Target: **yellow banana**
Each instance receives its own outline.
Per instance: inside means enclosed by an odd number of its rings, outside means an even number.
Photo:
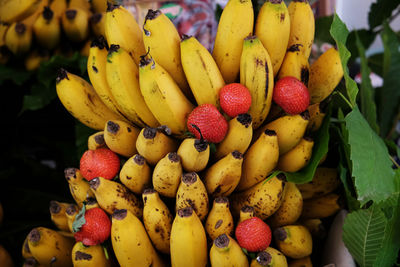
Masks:
[[[205,187],[203,182],[200,178],[197,173],[193,172],[189,173],[182,174],[181,182],[178,188],[176,195],[176,201],[175,210],[179,210],[186,207],[192,207],[196,214],[198,218],[202,221],[204,221],[209,211],[209,204],[208,195]]]
[[[337,50],[333,46],[321,55],[311,64],[310,69],[310,74],[308,88],[310,95],[310,104],[313,104],[321,102],[329,96],[339,83],[343,77],[343,70],[339,54]]]
[[[94,150],[98,148],[102,148],[107,147],[107,146],[104,139],[104,131],[99,131],[93,134],[88,137],[88,149],[90,150]]]
[[[63,15],[67,8],[67,0],[52,0],[49,6],[52,11],[54,12],[54,16],[58,18],[59,18]]]
[[[292,149],[286,153],[280,156],[278,162],[277,169],[287,172],[296,172],[300,170],[307,165],[311,158],[314,141],[311,137],[303,137],[299,143]]]
[[[14,263],[12,258],[9,252],[1,245],[0,246],[0,262],[2,266],[3,267],[14,267]]]
[[[196,213],[190,206],[177,210],[175,218],[172,224],[170,245],[171,257],[171,263],[172,267],[185,267],[189,266],[196,267],[202,267],[206,266],[208,261],[207,240],[205,231],[201,221],[196,214]]]
[[[80,8],[68,8],[61,17],[62,27],[65,34],[69,40],[75,43],[80,43],[87,39],[89,35],[89,16],[88,12]]]
[[[119,176],[121,183],[125,185],[129,190],[137,194],[142,194],[143,190],[151,186],[151,171],[152,171],[147,163],[145,158],[139,154],[135,154],[124,163],[120,171]]]
[[[140,218],[142,217],[142,212],[143,204],[139,198],[132,193],[123,185],[117,182],[105,179],[101,177],[96,177],[89,182],[91,190],[94,192],[96,200],[101,208],[109,214],[113,214],[114,211],[118,209],[126,209],[136,216]]]
[[[77,215],[79,211],[77,206],[74,204],[69,204],[65,210],[65,212],[67,219],[68,228],[71,233],[73,233],[73,228],[72,226],[76,216]]]
[[[161,199],[157,191],[153,189],[147,189],[143,192],[142,196],[144,204],[143,213],[143,222],[146,230],[152,242],[157,250],[161,252],[166,254],[170,254],[170,239],[173,217],[165,203]]]
[[[159,10],[155,10],[149,9],[144,21],[143,28],[143,40],[145,49],[149,51],[154,60],[158,64],[169,73],[180,89],[189,100],[193,96],[185,76],[181,61],[181,53],[180,44],[181,40],[178,32],[172,21],[163,13]]]
[[[37,261],[40,265],[47,266],[54,266],[67,267],[72,266],[72,257],[71,253],[73,246],[75,242],[74,238],[67,237],[54,230],[44,227],[35,227],[29,232],[28,237],[28,242],[30,250],[33,256]]]
[[[298,187],[304,199],[309,199],[314,198],[325,195],[334,191],[341,183],[338,177],[338,173],[335,168],[323,167],[317,167],[313,178],[311,182],[302,184],[297,184],[297,188]]]
[[[289,40],[290,30],[290,18],[287,6],[286,7],[285,1],[279,0],[269,0],[264,2],[259,11],[255,25],[255,34],[261,41],[266,50],[267,50],[270,57],[274,76],[276,76],[279,70],[285,56],[287,44]]]
[[[0,21],[6,23],[12,23],[23,20],[33,14],[40,6],[43,0],[2,0],[1,2],[0,17]]]
[[[235,191],[240,191],[245,190],[263,180],[268,176],[270,172],[274,170],[278,162],[279,154],[278,139],[277,135],[274,131],[266,129],[249,148],[247,152],[245,153],[243,163],[242,173],[240,181]]]
[[[221,196],[228,196],[234,191],[238,184],[241,178],[243,159],[243,154],[236,150],[228,154],[209,167],[206,171],[204,175],[204,183],[206,187],[207,191],[209,195],[214,197]]]
[[[105,36],[105,21],[106,13],[104,12],[102,13],[94,13],[89,19],[90,24],[93,34],[98,37],[101,36]]]
[[[274,76],[270,56],[257,36],[249,36],[243,40],[243,49],[240,60],[240,83],[249,89],[251,96],[251,105],[248,113],[252,116],[253,122],[253,128],[257,128],[265,121],[270,109],[272,100],[274,83]]]
[[[240,209],[239,214],[239,219],[237,223],[238,224],[243,221],[250,218],[254,217],[254,207],[246,205],[245,205]]]
[[[113,250],[120,266],[152,266],[157,267],[164,266],[164,264],[154,248],[142,222],[133,214],[129,210],[123,209],[117,209],[112,215],[111,238]]]
[[[45,6],[43,11],[36,20],[33,25],[33,32],[35,36],[36,41],[38,42],[41,47],[52,50],[58,46],[61,38],[61,27],[59,18],[55,16],[53,11],[47,6]]]
[[[157,120],[162,125],[167,125],[171,130],[174,135],[181,136],[187,131],[186,121],[189,114],[194,108],[193,104],[188,100],[170,74],[159,64],[151,58],[142,57],[139,67],[139,75],[140,89],[147,105]]]
[[[228,267],[232,266],[239,267],[249,267],[249,262],[241,247],[239,245],[233,238],[228,235],[224,233],[218,236],[213,242],[212,246],[210,250],[210,262],[212,267]]]
[[[70,73],[63,69],[61,69],[56,80],[56,88],[58,97],[64,106],[71,115],[90,128],[97,130],[103,130],[107,121],[110,120],[118,120],[118,115],[108,109],[98,96],[92,86],[82,78],[77,75]]]
[[[137,66],[139,64],[140,56],[145,54],[146,50],[143,42],[143,38],[142,31],[135,18],[131,12],[126,9],[121,5],[110,5],[107,10],[105,24],[105,34],[108,44],[117,44],[131,55]]]
[[[229,0],[222,12],[218,25],[217,32],[214,43],[214,46],[212,54],[214,59],[217,64],[226,83],[232,83],[236,81],[238,77],[243,46],[243,40],[253,32],[254,18],[254,12],[252,2],[251,0]]]
[[[118,154],[124,157],[130,157],[137,153],[136,144],[137,138],[140,132],[140,129],[124,121],[118,120],[109,120],[106,124],[104,130],[104,139],[106,144],[109,149]]]
[[[96,199],[97,198],[91,197],[89,199],[88,197],[86,201],[85,202],[85,206],[86,210],[88,210],[94,208],[100,208],[100,207]]]
[[[267,247],[265,250],[258,253],[256,258],[251,261],[250,267],[286,267],[288,266],[286,257],[280,251],[276,249],[271,247]]]
[[[6,33],[5,38],[5,44],[10,51],[15,55],[20,56],[27,53],[30,50],[32,42],[32,27],[26,25],[25,23],[21,22],[15,22],[10,25],[10,26]]]
[[[118,45],[111,44],[108,54],[106,64],[106,78],[113,97],[114,97],[119,108],[126,117],[140,127],[150,126],[151,127],[155,127],[159,125],[155,117],[152,113],[150,107],[146,105],[145,99],[141,93],[141,88],[139,88],[139,71],[137,66],[127,51]]]
[[[112,266],[110,259],[106,255],[104,251],[105,248],[101,245],[86,246],[81,242],[77,242],[72,249],[72,261],[74,267],[89,267],[93,266],[100,267],[108,267]]]
[[[307,87],[308,85],[310,69],[308,58],[305,57],[303,53],[300,52],[300,44],[295,44],[288,48],[278,74],[278,80],[288,76],[295,77],[300,81]]]
[[[335,214],[341,209],[343,205],[341,196],[337,194],[333,193],[329,193],[329,194],[321,196],[316,198],[308,199],[303,201],[303,210],[301,215],[301,219],[305,219],[326,218]]]
[[[180,44],[181,56],[181,61],[183,69],[191,90],[198,106],[199,105],[206,103],[212,104],[220,110],[219,97],[219,91],[225,84],[223,77],[214,59],[209,51],[193,36],[188,36],[184,35]]]
[[[325,110],[326,106],[326,104],[323,100],[323,102],[318,103],[308,106],[308,110],[310,114],[310,120],[308,125],[307,126],[307,131],[309,132],[313,132],[318,131],[322,124],[324,118],[326,114]]]
[[[320,239],[320,240],[326,237],[327,233],[327,230],[321,220],[321,219],[316,218],[318,219],[309,219],[301,220],[299,223],[307,228],[310,232],[313,238]]]
[[[45,49],[38,48],[34,50],[31,50],[26,57],[24,63],[26,70],[31,71],[37,70],[40,66],[42,62],[46,61],[50,58],[49,51]]]
[[[66,210],[69,205],[69,203],[61,202],[53,200],[50,203],[49,208],[51,220],[58,229],[64,231],[69,231],[68,223],[68,219],[66,215]]]
[[[177,190],[180,184],[183,171],[180,156],[175,152],[171,152],[158,161],[153,170],[152,178],[152,182],[155,190],[159,192],[163,196],[172,198],[176,197]]]
[[[22,247],[21,254],[24,259],[27,259],[33,257],[29,247],[28,238],[29,235],[27,235],[24,240]]]
[[[71,195],[79,207],[80,209],[83,205],[83,202],[87,200],[88,198],[92,198],[94,197],[94,193],[90,190],[90,186],[88,182],[82,175],[79,169],[75,168],[65,168],[64,173],[65,177],[68,182]]]
[[[108,1],[106,0],[91,0],[91,6],[94,11],[94,12],[98,13],[102,12],[106,12],[107,8],[107,5]]]
[[[209,161],[210,153],[210,149],[209,145],[203,138],[199,139],[193,138],[185,138],[180,144],[176,153],[180,156],[182,165],[184,171],[189,172],[199,172],[205,169]]]
[[[302,258],[311,255],[313,246],[312,237],[310,233],[307,228],[301,225],[287,225],[282,227],[276,228],[273,232],[276,244],[279,250],[286,256],[295,259]]]
[[[231,213],[229,209],[229,199],[226,197],[216,197],[213,202],[213,205],[208,215],[204,226],[207,233],[211,240],[215,240],[218,237],[223,234],[229,235],[229,236],[233,234],[234,226],[233,218]]]
[[[308,256],[303,258],[297,259],[293,259],[289,261],[289,267],[313,267],[313,265],[310,256]]]
[[[82,56],[87,58],[89,57],[89,53],[92,41],[93,40],[87,39],[83,44],[82,46],[81,44],[81,47],[79,51],[80,55],[82,55]]]
[[[296,43],[301,45],[300,49],[304,56],[308,59],[310,55],[313,42],[314,42],[315,27],[315,23],[314,14],[308,0],[295,0],[290,2],[288,9],[289,14],[290,18],[290,34],[288,43],[287,47],[289,48]]]
[[[83,10],[88,13],[91,13],[91,8],[90,1],[86,0],[69,0],[67,1],[68,5],[67,8],[69,9],[73,9],[78,8]]]

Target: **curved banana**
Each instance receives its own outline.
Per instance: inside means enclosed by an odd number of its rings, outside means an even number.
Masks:
[[[58,18],[59,18],[63,15],[67,8],[67,0],[54,0],[50,1],[50,6],[49,4],[50,9],[54,12],[54,16]]]
[[[58,229],[62,231],[69,231],[68,223],[68,219],[66,215],[66,211],[67,207],[71,204],[67,203],[53,200],[50,203],[49,207],[50,215],[51,220]]]
[[[289,261],[289,267],[313,267],[313,265],[310,256],[308,256],[303,258],[297,259],[293,259]]]
[[[241,247],[239,245],[233,238],[226,234],[221,234],[214,240],[212,246],[210,250],[210,262],[212,267],[229,267],[227,266],[247,267],[249,266],[249,262]]]
[[[137,194],[142,194],[145,189],[151,186],[151,175],[152,170],[147,163],[145,158],[139,154],[135,154],[124,163],[120,171],[119,176],[121,183],[125,185],[129,190]]]
[[[73,223],[77,214],[78,214],[79,210],[78,211],[78,206],[74,204],[69,204],[65,210],[65,214],[67,218],[67,221],[69,232],[73,233]]]
[[[4,41],[6,46],[14,55],[21,56],[29,51],[31,47],[32,41],[32,27],[28,26],[22,22],[13,22],[10,26],[5,35]]]
[[[61,27],[59,17],[55,16],[53,11],[47,6],[45,6],[43,11],[36,20],[33,25],[33,32],[35,36],[36,41],[38,42],[40,46],[44,47],[44,48],[52,50],[58,46],[61,38]]]
[[[331,216],[337,213],[343,206],[343,200],[341,196],[337,194],[333,193],[329,193],[329,194],[321,196],[316,198],[308,199],[303,201],[303,210],[301,215],[301,219],[307,219],[326,218]]]
[[[307,228],[301,225],[287,225],[282,227],[276,228],[273,232],[276,244],[279,250],[286,256],[295,259],[302,258],[311,255],[313,246],[312,237],[310,233]]]
[[[266,50],[267,50],[270,57],[274,76],[276,76],[280,68],[286,53],[286,49],[290,34],[290,18],[287,6],[286,7],[285,1],[279,0],[269,0],[264,2],[259,11],[255,25],[255,34],[261,41]]]
[[[274,83],[274,75],[270,56],[260,40],[257,36],[249,36],[243,40],[243,49],[240,60],[240,83],[249,89],[251,96],[251,105],[248,113],[252,116],[253,122],[253,128],[258,128],[263,123],[267,116],[271,107]]]
[[[91,30],[94,35],[98,37],[101,36],[105,36],[105,21],[106,13],[104,12],[100,13],[94,13],[89,19]]]
[[[341,182],[338,176],[338,172],[336,168],[322,167],[317,167],[312,182],[301,184],[297,184],[297,188],[298,187],[304,199],[309,199],[314,198],[325,195],[332,192],[337,189]]]
[[[214,43],[212,55],[220,70],[225,82],[228,84],[236,81],[238,77],[243,46],[243,40],[253,32],[254,18],[254,12],[252,2],[251,0],[229,0],[222,12],[218,25],[217,32]]]
[[[267,247],[265,250],[258,253],[256,258],[251,261],[250,267],[286,267],[288,266],[286,257],[280,251],[276,249],[271,247]]]
[[[181,209],[177,210],[175,218],[172,224],[170,241],[171,263],[172,267],[185,267],[189,266],[196,267],[202,267],[206,266],[208,261],[207,240],[205,231],[201,221],[196,214],[192,207],[186,207]]]
[[[184,171],[189,172],[199,172],[205,169],[209,161],[210,155],[210,146],[203,138],[199,139],[193,138],[185,138],[180,144],[178,148],[177,153],[180,157],[182,166]]]
[[[239,214],[239,219],[237,223],[237,225],[241,222],[247,219],[254,217],[254,207],[246,205],[245,205],[240,209]]]
[[[73,42],[78,43],[82,42],[88,38],[89,34],[89,16],[88,12],[80,8],[68,8],[64,13],[61,18],[62,26],[64,32],[69,40]]]
[[[309,80],[310,66],[308,60],[304,55],[304,54],[300,52],[300,44],[295,44],[288,48],[278,74],[278,80],[288,76],[294,77],[301,81],[307,88]]]
[[[152,178],[153,188],[157,191],[163,196],[172,198],[176,197],[177,191],[180,184],[183,171],[180,156],[175,152],[171,152],[158,161],[153,170]]]
[[[12,258],[9,252],[1,245],[0,246],[0,261],[2,265],[2,267],[14,267],[14,263]]]
[[[277,169],[287,172],[296,172],[300,170],[306,166],[310,160],[312,155],[312,151],[314,144],[314,140],[309,137],[303,137],[299,143],[292,149],[286,153],[280,156],[278,162]]]
[[[307,131],[309,132],[313,132],[318,131],[322,124],[324,118],[326,114],[326,105],[325,101],[318,103],[308,106],[308,110],[310,114],[310,120],[308,125],[307,126]]]
[[[317,219],[307,219],[299,221],[299,223],[307,228],[310,232],[313,238],[322,240],[323,239],[325,238],[327,234],[327,230],[323,223],[321,219],[315,218]]]
[[[93,266],[100,267],[109,267],[113,265],[110,260],[106,255],[104,251],[105,248],[102,245],[86,246],[81,242],[77,242],[72,249],[72,261],[74,267],[89,267]]]
[[[229,199],[226,197],[216,197],[213,202],[213,205],[207,217],[204,227],[207,233],[211,240],[214,240],[221,235],[224,234],[231,236],[233,233],[234,227],[234,223],[232,215],[229,208]]]
[[[70,114],[87,126],[96,130],[103,130],[107,121],[110,120],[118,120],[118,115],[108,109],[98,96],[92,86],[82,78],[77,75],[70,73],[63,69],[61,69],[56,80],[56,85],[57,95],[61,102]]]
[[[0,21],[6,23],[13,23],[24,19],[35,13],[40,6],[43,0],[2,0],[1,2],[0,17]]]
[[[48,50],[39,48],[33,50],[31,50],[26,57],[24,63],[26,70],[30,71],[37,70],[40,66],[42,62],[46,61],[50,58],[50,54]]]
[[[118,120],[109,120],[106,124],[104,130],[104,139],[106,144],[109,149],[118,154],[124,157],[130,157],[137,153],[136,144],[137,138],[140,132],[140,129],[124,121]]]
[[[94,150],[98,148],[102,148],[107,147],[107,146],[104,139],[104,131],[99,131],[93,134],[88,137],[88,149],[90,150]]]
[[[94,193],[90,190],[90,186],[88,182],[82,175],[79,169],[75,168],[65,168],[64,173],[65,177],[68,182],[71,195],[79,207],[80,209],[83,205],[83,202],[87,200],[89,198],[94,198]]]
[[[146,230],[152,242],[157,250],[161,252],[166,254],[170,254],[170,239],[173,217],[165,203],[161,199],[157,191],[153,189],[147,189],[143,192],[142,196],[144,204],[143,213],[143,222]]]

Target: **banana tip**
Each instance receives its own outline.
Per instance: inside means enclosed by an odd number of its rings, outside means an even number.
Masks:
[[[224,248],[228,246],[230,241],[229,237],[225,234],[222,234],[218,236],[214,241],[215,246],[219,248]]]
[[[69,79],[68,77],[68,73],[64,68],[60,68],[57,73],[56,82],[57,83],[58,83],[63,80],[65,79]]]
[[[262,266],[269,266],[270,263],[271,265],[272,257],[269,253],[265,251],[262,251],[257,254],[256,261]]]
[[[33,228],[35,229],[32,229],[28,235],[28,239],[31,243],[35,243],[39,242],[41,238],[40,232],[37,228]]]

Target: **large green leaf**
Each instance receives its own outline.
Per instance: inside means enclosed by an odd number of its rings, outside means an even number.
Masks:
[[[368,16],[368,20],[370,28],[370,29],[374,29],[376,27],[381,25],[387,18],[391,17],[392,14],[394,9],[398,8],[400,4],[400,0],[377,0],[376,2],[371,4],[370,9]]]
[[[333,20],[333,16],[322,16],[324,17],[320,17],[315,20],[315,38],[314,38],[316,42],[324,42],[328,43],[335,44],[335,42],[331,35],[330,36],[329,30],[331,26]]]
[[[353,62],[360,57],[359,50],[357,44],[357,39],[360,39],[359,40],[365,49],[368,49],[375,39],[377,34],[369,30],[365,29],[357,29],[359,30],[354,30],[350,32],[348,37],[347,40],[346,45],[349,50],[351,54],[351,56],[349,60],[349,62]]]
[[[382,77],[383,75],[383,53],[376,53],[368,57],[368,64],[372,71],[373,72],[378,75]]]

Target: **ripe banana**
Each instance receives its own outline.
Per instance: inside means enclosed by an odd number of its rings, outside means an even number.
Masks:
[[[171,130],[174,135],[181,136],[187,131],[186,121],[189,114],[194,108],[193,104],[188,100],[170,74],[159,64],[154,59],[142,57],[139,67],[139,75],[140,89],[144,98],[145,102],[157,120],[162,125],[167,125]]]
[[[199,172],[205,169],[209,161],[210,153],[210,149],[209,145],[203,138],[199,139],[193,138],[185,138],[180,144],[178,148],[177,153],[180,157],[182,166],[184,171],[189,172]]]
[[[248,267],[249,263],[247,257],[244,253],[242,249],[239,245],[233,238],[226,234],[221,234],[214,240],[212,246],[210,250],[210,260],[211,266],[218,267],[226,267],[230,266],[241,267]]]
[[[335,214],[341,209],[343,205],[341,196],[337,194],[333,193],[329,193],[329,194],[321,196],[316,198],[308,199],[303,201],[303,210],[301,215],[301,219],[307,219],[326,218]]]
[[[313,265],[310,256],[308,256],[303,258],[297,259],[293,259],[289,261],[289,267],[313,267]]]
[[[250,267],[286,267],[288,266],[286,257],[280,251],[276,249],[271,247],[267,247],[265,250],[258,253],[256,258],[251,261]]]
[[[242,191],[247,189],[251,187],[259,182],[263,180],[268,176],[270,172],[274,170],[278,162],[279,154],[278,139],[277,134],[273,131],[266,129],[249,148],[244,156],[242,172],[241,176],[240,181],[235,191]]]
[[[206,266],[208,261],[207,240],[205,231],[201,221],[196,214],[196,213],[190,206],[177,210],[175,218],[172,224],[170,244],[171,258],[171,263],[172,267],[185,267],[189,266],[196,267],[202,267]]]
[[[220,110],[219,97],[219,91],[225,84],[223,77],[214,59],[209,51],[193,36],[188,36],[184,35],[180,44],[181,61],[184,73],[190,86],[191,90],[198,106],[199,105],[206,103],[212,104]]]
[[[334,191],[341,183],[338,177],[338,173],[335,168],[323,167],[317,167],[312,182],[301,184],[297,184],[297,188],[298,187],[304,199],[309,199],[314,198],[325,195]]]
[[[88,181],[84,178],[83,177],[79,169],[75,168],[65,168],[64,173],[65,177],[68,182],[70,191],[73,198],[79,207],[80,209],[83,205],[83,202],[87,200],[89,198],[94,198],[94,194],[90,189],[90,187]]]
[[[88,12],[80,8],[68,8],[64,13],[61,18],[62,26],[64,32],[69,40],[73,42],[78,43],[82,42],[88,38],[89,34],[89,16]]]
[[[91,0],[91,6],[95,13],[106,12],[107,8],[107,5],[108,1],[106,0]]]
[[[67,1],[68,5],[67,8],[69,9],[73,9],[78,8],[83,10],[87,12],[87,13],[91,13],[91,6],[90,1],[86,0],[69,0]]]
[[[46,61],[50,58],[49,51],[45,49],[37,48],[38,49],[31,50],[26,57],[24,63],[26,70],[31,71],[35,70],[39,68],[42,62]]]
[[[107,147],[104,138],[104,131],[99,131],[93,134],[88,137],[88,149],[90,150],[94,150],[98,148],[102,148]]]
[[[318,103],[308,106],[308,110],[310,114],[310,120],[308,125],[307,126],[307,131],[309,132],[313,132],[318,131],[322,124],[324,118],[326,114],[326,105],[325,101]]]
[[[314,14],[308,0],[295,0],[290,2],[288,9],[289,14],[290,18],[290,34],[288,44],[288,48],[295,44],[299,44],[301,45],[300,49],[304,56],[308,59],[310,55],[313,42],[314,42],[315,27],[315,23]]]
[[[311,255],[313,245],[312,241],[312,237],[310,233],[307,228],[301,225],[287,225],[282,227],[276,228],[273,232],[274,237],[278,248],[285,256],[295,259],[302,258]]]
[[[307,228],[310,232],[313,238],[322,240],[322,239],[326,237],[327,233],[327,230],[324,225],[321,219],[304,219],[306,220],[301,220],[299,223]]]
[[[220,70],[225,82],[228,84],[236,81],[238,77],[244,38],[252,34],[254,22],[254,14],[252,2],[251,0],[229,0],[222,12],[218,25],[217,32],[214,43],[212,55]]]
[[[0,246],[0,262],[2,265],[2,267],[14,267],[14,263],[12,258],[9,252],[1,245]]]
[[[147,163],[145,158],[139,154],[135,154],[124,163],[120,171],[119,176],[121,183],[125,185],[128,189],[136,194],[142,194],[143,190],[151,186],[151,171],[152,171]]]
[[[57,18],[61,18],[62,14],[63,15],[67,8],[67,0],[53,0],[51,1],[50,2],[50,6],[49,4],[50,9],[54,12],[54,16]]]
[[[300,170],[307,165],[311,158],[314,141],[311,137],[303,137],[299,143],[292,149],[286,153],[280,156],[278,162],[277,169],[287,172],[296,172]]]
[[[209,167],[206,171],[204,175],[204,183],[206,188],[209,195],[214,197],[221,196],[228,196],[234,191],[238,184],[241,178],[243,159],[243,154],[236,150],[228,154]]]
[[[152,180],[154,188],[157,191],[163,196],[172,198],[176,197],[177,190],[180,184],[183,171],[182,168],[181,159],[179,155],[175,152],[170,152],[165,156],[161,159],[158,162],[154,168],[152,176]]]
[[[61,27],[59,18],[55,16],[53,11],[47,6],[45,6],[43,11],[36,20],[33,25],[33,31],[35,38],[39,45],[47,49],[51,50],[58,46],[60,41],[61,35]]]
[[[278,80],[288,76],[295,77],[300,81],[307,87],[308,85],[310,68],[308,60],[300,50],[300,44],[295,44],[288,48],[278,74]]]
[[[36,12],[39,7],[44,0],[2,0],[1,2],[0,17],[0,21],[6,23],[12,23],[23,20],[31,15]]]
[[[100,208],[100,207],[96,199],[97,198],[91,197],[89,199],[88,197],[86,201],[85,202],[85,206],[86,210],[88,210],[94,208]]]
[[[254,217],[254,207],[246,205],[244,205],[240,210],[239,215],[239,219],[237,223],[238,224],[243,221],[250,218]]]
[[[63,69],[60,69],[56,82],[56,88],[58,97],[64,106],[71,115],[90,128],[97,130],[103,130],[107,121],[110,120],[118,120],[118,115],[108,109],[98,96],[92,86],[82,78],[77,75],[70,73]]]
[[[249,89],[251,96],[251,105],[248,113],[252,116],[253,122],[253,128],[257,128],[265,121],[270,109],[272,100],[274,83],[274,75],[270,56],[257,36],[249,36],[243,40],[243,50],[240,59],[240,83]]]
[[[106,144],[109,149],[118,154],[124,157],[130,157],[137,153],[136,144],[137,138],[140,132],[140,129],[124,121],[118,120],[109,120],[106,124],[104,130],[104,139]]]
[[[86,246],[81,242],[77,242],[72,249],[72,261],[74,267],[88,267],[92,266],[101,267],[108,267],[112,266],[110,259],[106,255],[104,251],[105,248],[101,245]]]
[[[32,42],[32,27],[26,25],[25,23],[21,22],[15,22],[10,25],[10,26],[5,35],[5,44],[7,47],[14,55],[21,56],[25,54],[30,50]]]
[[[113,214],[114,211],[118,209],[126,209],[139,218],[143,217],[142,216],[142,212],[143,204],[139,198],[132,193],[123,185],[115,181],[105,179],[101,177],[96,177],[89,182],[91,190],[95,195],[95,197],[100,207],[109,214]]]
[[[54,266],[67,267],[72,266],[72,257],[71,252],[75,242],[74,238],[67,237],[54,230],[44,227],[35,227],[29,232],[28,237],[28,242],[30,250],[33,256],[37,261],[40,265],[47,266]]]
[[[255,25],[255,34],[261,41],[266,50],[267,50],[270,57],[274,76],[276,76],[279,70],[285,56],[287,44],[289,40],[290,30],[290,18],[287,6],[283,0],[269,0],[264,2],[259,11]]]
[[[67,218],[67,220],[68,228],[69,232],[73,233],[73,223],[75,219],[75,218],[79,211],[77,205],[73,204],[69,204],[65,210],[65,214]]]
[[[144,204],[143,213],[143,222],[146,230],[152,242],[157,250],[161,252],[166,254],[170,254],[170,239],[173,217],[165,203],[161,199],[157,191],[153,189],[147,189],[143,192],[142,196]]]
[[[153,266],[155,267],[164,266],[164,264],[154,248],[142,222],[133,214],[129,210],[123,209],[116,209],[112,215],[111,238],[113,250],[120,266]]]
[[[321,102],[329,96],[339,83],[343,77],[343,70],[339,54],[337,50],[333,47],[325,52],[320,56],[311,64],[310,69],[310,74],[308,88],[310,95],[310,104],[313,104]]]
[[[207,191],[202,180],[200,178],[196,172],[192,172],[190,173],[186,173],[182,175],[181,182],[178,188],[176,195],[176,201],[175,210],[179,210],[188,207],[192,207],[200,221],[204,221],[209,211],[209,201]]]
[[[91,29],[94,35],[98,37],[101,36],[105,36],[105,21],[106,13],[104,12],[102,13],[94,13],[89,19]]]
[[[233,232],[234,228],[234,224],[232,215],[229,209],[229,199],[226,197],[216,197],[213,202],[213,205],[208,215],[204,226],[207,233],[211,240],[214,240],[221,235],[224,234],[231,236]]]
[[[159,124],[147,105],[139,87],[139,71],[137,66],[127,51],[118,45],[112,44],[111,43],[106,62],[106,78],[113,97],[114,97],[119,108],[126,117],[137,125],[141,127],[149,126],[154,127],[158,126]]]
[[[51,220],[58,229],[64,231],[69,231],[68,223],[68,219],[66,215],[66,210],[69,205],[69,203],[59,202],[60,201],[51,200],[50,203],[49,208]]]

